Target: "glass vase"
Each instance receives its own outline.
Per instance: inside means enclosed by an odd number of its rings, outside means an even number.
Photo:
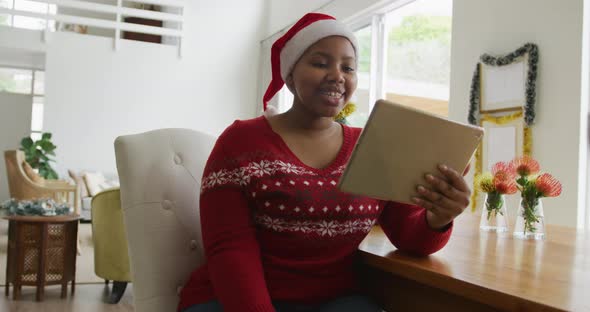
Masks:
[[[543,240],[545,237],[544,215],[542,202],[540,198],[535,198],[529,199],[521,198],[519,206],[513,235],[518,238],[522,239]]]
[[[480,222],[480,229],[483,231],[498,232],[496,233],[504,232],[508,231],[507,212],[506,202],[505,195],[492,193],[488,193],[490,194],[486,194],[482,211]]]

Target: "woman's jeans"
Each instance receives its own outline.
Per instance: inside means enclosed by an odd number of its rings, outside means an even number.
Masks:
[[[358,295],[353,295],[351,296],[344,296],[320,305],[306,305],[289,303],[273,302],[273,305],[277,312],[381,312],[382,310],[375,302],[366,296]],[[217,300],[205,303],[191,306],[181,312],[221,312],[224,310]]]

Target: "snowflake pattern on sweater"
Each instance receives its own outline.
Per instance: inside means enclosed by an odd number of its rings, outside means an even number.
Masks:
[[[342,166],[325,174],[318,173],[299,165],[280,160],[263,160],[248,161],[242,166],[230,169],[223,169],[212,172],[205,176],[202,183],[201,192],[205,193],[212,189],[223,187],[240,187],[244,188],[258,208],[254,219],[255,223],[265,229],[280,232],[300,232],[306,234],[315,234],[321,236],[332,236],[356,233],[368,233],[375,223],[379,205],[376,200],[369,200],[374,204],[352,204],[343,199],[341,193],[327,201],[318,201],[318,198],[328,198],[329,194],[336,194],[337,181],[346,166]],[[338,214],[342,217],[352,216],[353,220],[332,220],[334,213]],[[284,201],[276,200],[277,194],[284,195]],[[363,212],[369,217],[359,218]],[[293,202],[293,198],[300,200]],[[354,198],[356,196],[344,196]]]

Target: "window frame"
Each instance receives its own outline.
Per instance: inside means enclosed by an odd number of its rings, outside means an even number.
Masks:
[[[15,17],[26,17],[21,15],[12,13],[7,13],[9,16],[9,24],[5,26],[9,27],[27,29],[46,31],[51,30],[49,29],[56,30],[57,22],[48,18],[42,19],[44,18],[33,18],[39,20],[39,21],[43,20],[45,22],[43,27],[34,28],[15,26],[15,20],[14,22]],[[58,5],[53,3],[48,2],[33,0],[26,0],[29,1],[35,2],[46,5],[44,12],[46,14],[52,13],[50,14],[56,14]],[[17,1],[19,0],[13,0],[9,1],[11,6],[5,9],[12,10],[23,10],[21,9],[16,9]],[[27,8],[25,11],[29,11]],[[38,12],[36,11],[30,11],[33,12]]]
[[[25,95],[31,95],[31,115],[30,136],[36,135],[40,136],[43,132],[43,126],[38,130],[34,130],[32,122],[33,118],[32,113],[33,115],[34,98],[43,98],[42,103],[43,113],[45,109],[45,86],[43,92],[44,93],[36,93],[35,88],[36,76],[37,72],[41,72],[45,73],[45,69],[33,67],[16,66],[10,65],[0,64],[0,69],[13,69],[31,72],[31,77],[32,77],[28,93],[23,93],[4,91],[0,91],[0,93],[5,93]],[[42,123],[43,125],[43,116],[41,116]]]

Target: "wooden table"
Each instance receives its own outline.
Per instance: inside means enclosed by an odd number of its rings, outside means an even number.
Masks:
[[[590,233],[581,233],[572,228],[546,225],[546,241],[527,241],[514,238],[509,233],[499,234],[478,231],[479,216],[466,212],[456,220],[452,237],[444,249],[428,257],[420,258],[412,257],[396,250],[377,226],[360,245],[361,268],[363,287],[377,299],[387,311],[590,311]]]
[[[44,285],[62,285],[61,297],[65,298],[67,291],[67,283],[71,282],[71,291],[73,295],[75,288],[75,277],[77,234],[79,215],[65,215],[52,217],[30,216],[9,216],[4,218],[9,220],[9,224],[5,295],[8,296],[11,282],[13,286],[13,296],[15,300],[19,298],[22,285],[36,286],[36,301],[42,301],[44,294]]]

